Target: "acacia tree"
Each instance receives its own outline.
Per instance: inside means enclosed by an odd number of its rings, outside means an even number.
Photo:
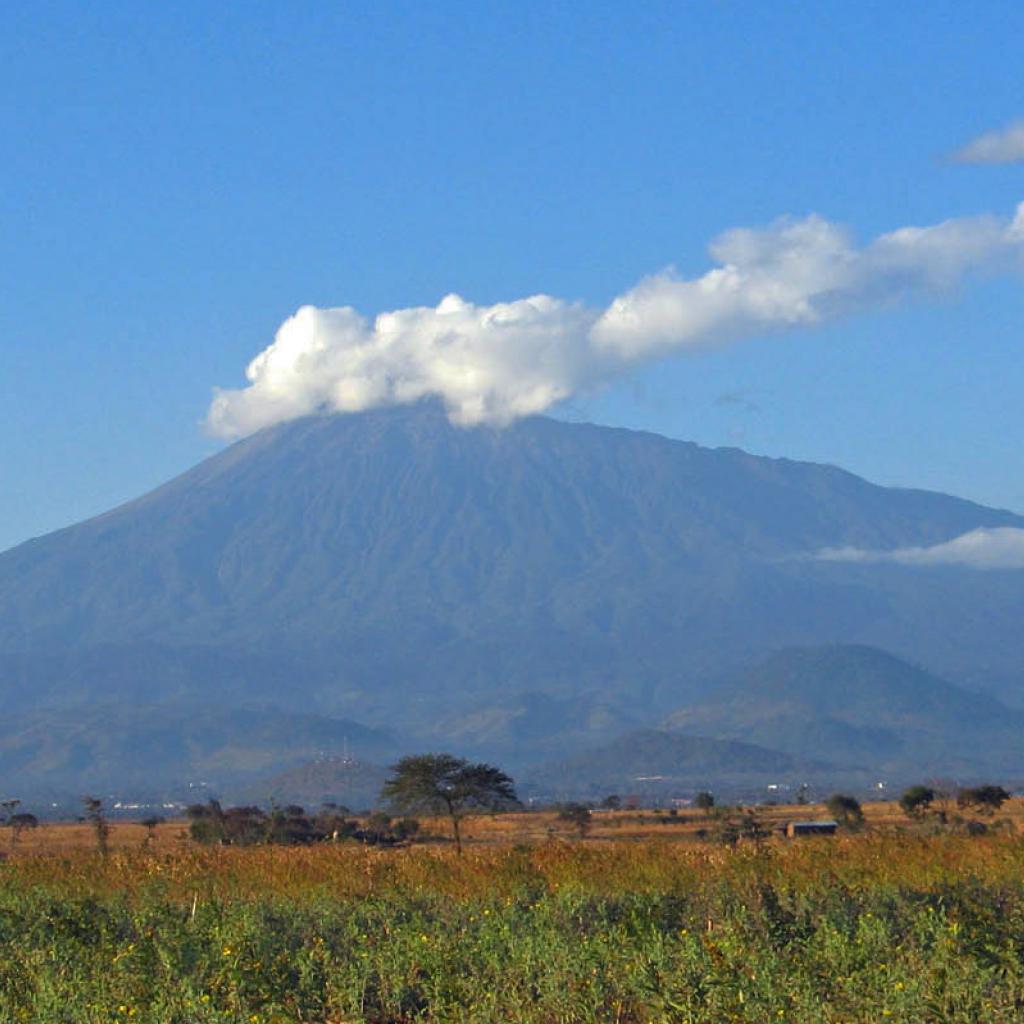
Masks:
[[[447,753],[406,756],[391,767],[391,774],[381,790],[381,798],[404,813],[446,815],[450,820],[457,851],[462,852],[460,820],[472,809],[498,809],[517,803],[513,780],[498,768],[482,763],[472,763]]]
[[[12,830],[11,837],[11,843],[12,847],[16,844],[22,833],[25,829],[34,829],[38,827],[39,823],[38,819],[34,814],[26,812],[20,812],[11,815],[7,823]]]
[[[980,813],[988,815],[994,814],[1011,797],[1010,793],[1001,786],[995,785],[983,785],[977,787],[961,789],[957,797],[957,803],[960,808],[974,808]]]

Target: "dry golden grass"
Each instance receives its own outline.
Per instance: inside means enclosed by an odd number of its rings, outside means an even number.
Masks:
[[[698,832],[712,824],[712,817],[689,808],[672,815],[666,810],[644,810],[594,811],[586,842],[696,840]],[[552,812],[530,812],[474,815],[464,821],[463,837],[470,846],[516,845],[578,840],[576,829]],[[0,832],[0,854],[18,857],[46,854],[59,856],[96,847],[96,841],[92,826],[82,823],[45,823],[34,829],[25,829],[14,844],[9,833]],[[111,822],[109,844],[111,851],[148,850],[155,853],[168,853],[189,846],[187,820],[173,820],[158,825],[151,831],[137,822]],[[756,809],[757,817],[769,828],[780,827],[790,820],[828,817],[828,812],[822,804],[763,806]],[[896,802],[876,802],[862,805],[869,829],[895,830],[907,827],[907,819]],[[1024,832],[1024,798],[1014,798],[1003,807],[996,817],[1010,822],[1015,832]],[[424,833],[445,839],[450,835],[445,819],[422,819]]]

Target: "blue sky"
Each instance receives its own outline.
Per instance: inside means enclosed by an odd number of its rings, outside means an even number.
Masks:
[[[695,2],[659,4],[22,4],[0,11],[0,223],[0,410],[0,548],[104,510],[167,479],[224,445],[202,428],[213,387],[240,388],[245,367],[300,305],[353,306],[365,314],[437,303],[450,291],[482,305],[544,293],[600,310],[648,275],[673,264],[683,278],[698,277],[715,265],[707,245],[726,229],[816,214],[847,227],[860,244],[894,229],[987,213],[1008,219],[1024,196],[1024,163],[962,163],[949,156],[974,138],[1024,117],[1018,40],[1024,37],[1024,6],[1001,3],[905,5]],[[1022,276],[1002,272],[784,333],[751,331],[729,344],[648,361],[571,396],[554,414],[650,429],[708,444],[840,464],[882,483],[939,488],[1024,512]]]

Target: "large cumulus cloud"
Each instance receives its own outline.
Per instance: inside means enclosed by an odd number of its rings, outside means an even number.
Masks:
[[[380,314],[372,322],[351,308],[302,307],[278,329],[274,342],[248,364],[246,388],[217,390],[207,417],[209,429],[223,437],[239,437],[274,423],[320,410],[350,412],[433,397],[442,399],[454,423],[502,425],[518,417],[541,412],[576,392],[616,378],[638,364],[740,339],[811,326],[912,295],[948,290],[971,273],[1003,272],[1021,265],[1024,254],[1024,203],[1011,219],[988,216],[955,219],[924,227],[902,227],[859,247],[844,229],[818,216],[781,220],[762,228],[739,228],[724,233],[709,246],[714,266],[699,278],[684,278],[669,269],[644,280],[600,310],[544,295],[481,307],[452,294],[433,307],[414,307]]]

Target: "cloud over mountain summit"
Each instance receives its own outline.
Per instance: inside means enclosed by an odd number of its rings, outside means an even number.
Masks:
[[[569,396],[618,377],[641,363],[773,332],[808,327],[909,296],[950,289],[971,273],[1000,273],[1021,266],[1024,255],[1024,203],[1010,219],[986,215],[894,230],[859,248],[844,228],[816,215],[727,231],[709,246],[715,266],[697,278],[683,278],[670,269],[644,279],[600,310],[543,294],[482,307],[451,293],[435,307],[414,307],[379,314],[372,322],[350,307],[328,308],[302,307],[279,328],[273,342],[248,364],[246,388],[217,390],[206,418],[211,431],[223,437],[241,437],[269,425],[321,410],[351,412],[438,396],[456,424],[501,424],[545,410]]]

